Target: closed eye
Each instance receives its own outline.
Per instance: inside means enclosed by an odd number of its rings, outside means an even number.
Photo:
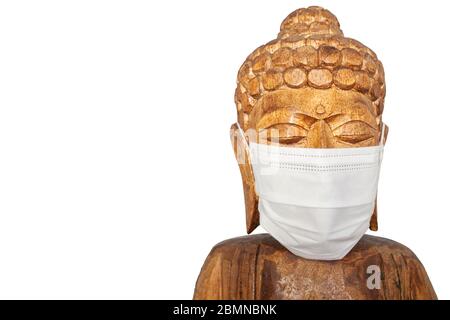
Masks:
[[[357,120],[352,120],[345,123],[337,128],[333,130],[335,137],[344,142],[354,144],[366,141],[376,136],[376,130],[370,126],[370,125],[363,121]]]
[[[345,142],[351,143],[355,144],[356,143],[362,142],[370,139],[373,138],[373,135],[369,134],[362,134],[360,135],[341,135],[335,136],[339,139]]]
[[[307,130],[300,126],[295,124],[289,123],[279,123],[266,128],[259,131],[259,141],[267,141],[272,143],[291,144],[297,143],[301,141],[306,138],[307,134]]]

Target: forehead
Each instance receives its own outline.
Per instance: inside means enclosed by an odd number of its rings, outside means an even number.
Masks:
[[[307,87],[299,89],[288,89],[275,91],[267,94],[259,99],[249,116],[249,126],[254,128],[259,120],[266,114],[276,112],[282,112],[283,114],[296,113],[301,113],[318,119],[327,117],[337,114],[342,114],[357,118],[366,122],[375,124],[376,121],[375,108],[372,102],[364,95],[358,92],[347,90],[343,90],[336,88],[324,89],[316,89]]]

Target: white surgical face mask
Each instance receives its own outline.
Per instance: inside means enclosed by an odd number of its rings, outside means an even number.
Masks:
[[[255,181],[256,191],[259,196],[260,225],[292,253],[308,259],[327,260],[335,260],[342,259],[356,244],[368,229],[375,204],[379,174],[383,151],[383,144],[371,147],[322,149],[316,148],[296,148],[250,143],[250,155]]]

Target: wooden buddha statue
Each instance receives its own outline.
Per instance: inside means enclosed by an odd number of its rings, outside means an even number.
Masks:
[[[245,160],[239,163],[244,188],[247,230],[249,234],[260,224],[259,200],[245,135],[237,134],[241,129],[245,132],[252,130],[258,134],[274,129],[279,133],[278,144],[292,148],[355,148],[375,146],[386,140],[387,129],[382,132],[382,117],[385,94],[384,68],[374,52],[357,41],[344,37],[336,17],[328,11],[318,6],[294,11],[283,21],[277,38],[258,48],[248,56],[238,73],[235,101],[237,106],[238,122],[230,128],[235,154],[245,154]],[[413,252],[403,245],[388,239],[365,235],[356,244],[341,260],[322,260],[308,259],[294,254],[269,234],[258,234],[245,236],[224,241],[214,247],[205,261],[196,284],[194,299],[438,299],[423,266]],[[376,204],[369,213],[366,228],[377,230]]]

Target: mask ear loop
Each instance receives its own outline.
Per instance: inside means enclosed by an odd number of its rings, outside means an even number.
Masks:
[[[239,131],[245,145],[245,147],[244,145],[246,155],[248,158],[248,160],[251,167],[252,161],[252,156],[250,148],[249,143],[246,138],[245,132],[244,131],[241,127],[238,122],[236,122],[237,128],[238,126],[238,131]],[[255,180],[255,186],[254,190],[256,195],[258,196],[258,189]],[[252,170],[252,175],[253,173],[253,168]]]
[[[248,142],[246,138],[244,130],[243,130],[238,122],[236,122],[236,124],[238,128],[238,130],[245,143],[245,148],[247,152],[247,153],[250,157],[250,151]]]
[[[377,231],[378,229],[378,207],[377,203],[378,201],[377,196],[375,199],[374,210],[370,220],[369,227],[372,231]],[[384,141],[385,137],[384,136],[386,124],[382,123],[380,139],[379,145],[380,149],[379,158],[379,162],[380,166],[383,158],[384,146]]]
[[[239,122],[236,122],[236,124],[242,137],[245,139],[245,135],[243,130],[240,125]]]
[[[385,138],[384,136],[385,132],[385,128],[386,126],[383,122],[382,125],[380,139],[379,145],[380,149],[379,162],[381,164],[383,158],[384,148],[384,142]]]

